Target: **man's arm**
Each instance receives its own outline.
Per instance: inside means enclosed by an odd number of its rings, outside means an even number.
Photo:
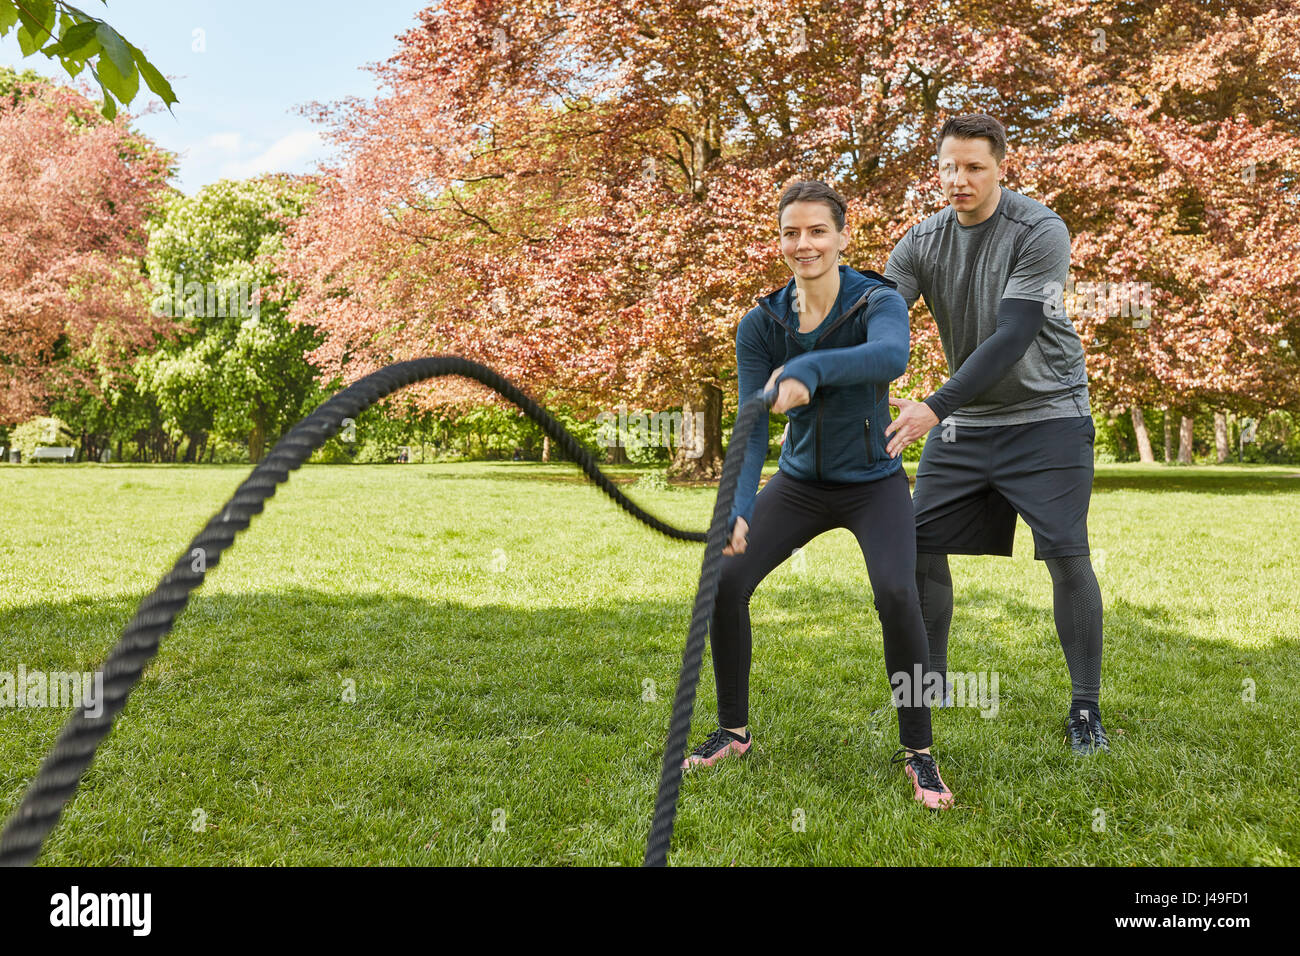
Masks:
[[[786,363],[778,382],[787,378],[793,378],[803,383],[812,395],[819,386],[853,385],[870,383],[887,384],[905,373],[910,349],[910,329],[907,309],[901,294],[883,285],[871,290],[871,298],[866,308],[867,341],[857,346],[810,351],[793,358]]]
[[[1070,244],[1068,229],[1060,218],[1050,218],[1037,225],[1025,239],[1000,302],[995,331],[970,354],[942,387],[925,401],[940,421],[996,384],[1025,353],[1045,323],[1050,312],[1060,308],[1058,298],[1068,279]]]
[[[940,421],[997,383],[1024,354],[1045,323],[1047,309],[1041,302],[1003,297],[999,305],[996,330],[978,346],[939,390],[924,400]]]

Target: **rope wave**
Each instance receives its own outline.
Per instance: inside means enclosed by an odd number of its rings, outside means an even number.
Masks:
[[[397,363],[372,373],[330,398],[285,434],[192,541],[151,594],[143,599],[104,663],[102,710],[92,718],[84,709],[73,712],[0,836],[0,866],[28,865],[34,862],[141,676],[196,588],[280,485],[350,419],[393,392],[414,383],[446,375],[459,375],[479,381],[516,405],[565,451],[594,483],[638,521],[676,540],[706,543],[700,578],[675,698],[644,863],[665,866],[672,836],[684,759],[708,625],[714,609],[729,516],[749,434],[775,394],[756,395],[741,405],[726,456],[708,533],[679,529],[655,517],[630,500],[603,474],[590,454],[553,416],[510,381],[484,365],[456,356],[435,356]],[[200,549],[204,561],[192,560],[195,549]]]

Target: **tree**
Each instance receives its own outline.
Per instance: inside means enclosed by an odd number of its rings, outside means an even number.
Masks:
[[[189,458],[211,431],[226,438],[247,441],[252,462],[260,460],[267,443],[301,416],[305,404],[319,395],[315,368],[303,358],[320,340],[309,324],[291,326],[284,318],[296,292],[283,282],[272,264],[287,222],[299,215],[313,187],[308,179],[276,174],[247,181],[221,180],[188,197],[175,193],[149,228],[148,272],[155,285],[154,311],[172,319],[173,340],[137,363],[141,388],[156,400],[168,427],[189,437]]]
[[[134,352],[151,342],[158,322],[149,315],[140,264],[144,251],[144,222],[158,200],[171,173],[171,157],[128,128],[125,114],[106,122],[78,92],[44,83],[28,84],[8,70],[0,79],[6,92],[0,106],[0,302],[0,421],[15,422],[43,411],[53,395],[76,387],[96,391],[104,374],[127,365]]]
[[[1296,17],[1252,4],[1253,21],[1227,15],[1231,4],[1138,3],[853,2],[812,7],[787,0],[635,3],[451,0],[427,11],[379,73],[383,92],[374,102],[312,108],[342,152],[308,215],[294,225],[284,265],[304,289],[293,314],[319,321],[327,337],[316,357],[350,380],[393,358],[451,350],[493,365],[535,390],[595,410],[620,403],[706,411],[706,455],[678,463],[685,474],[717,474],[723,408],[735,403],[734,329],[756,297],[790,278],[774,247],[780,188],[797,178],[830,180],[850,201],[850,264],[880,270],[902,229],[938,208],[934,134],[948,114],[987,110],[1004,121],[1012,138],[1006,184],[1056,207],[1072,228],[1079,277],[1151,284],[1158,322],[1139,330],[1126,315],[1079,317],[1098,399],[1128,405],[1172,403],[1187,414],[1209,399],[1241,394],[1246,402],[1296,401],[1295,355],[1281,345],[1295,319],[1295,278],[1276,258],[1295,244],[1294,159]],[[917,307],[911,368],[900,392],[932,390],[946,372],[932,321]],[[482,392],[446,384],[423,393],[430,402]],[[1255,158],[1258,177],[1248,184],[1235,172],[1243,149]],[[1221,63],[1232,80],[1215,89],[1201,61]],[[1240,66],[1251,50],[1262,50],[1266,68]],[[1265,199],[1272,202],[1262,220],[1246,214]],[[1111,40],[1095,50],[1096,28]]]
[[[1130,405],[1130,414],[1134,429],[1139,455],[1139,460],[1144,463],[1154,463],[1154,456],[1143,410],[1138,404]]]
[[[0,66],[0,103],[6,108],[12,108],[22,100],[28,98],[36,90],[51,84],[33,70],[28,69],[20,72],[10,67]]]
[[[16,26],[16,37],[24,57],[40,52],[50,59],[57,59],[70,78],[75,78],[86,68],[101,88],[104,98],[101,111],[104,118],[112,120],[118,111],[117,99],[125,106],[135,100],[141,76],[168,108],[178,101],[168,82],[140,50],[122,38],[111,25],[61,0],[0,0],[0,37]]]
[[[1300,74],[1300,13],[1268,3],[1100,2],[1055,10],[1030,33],[1044,61],[1039,69],[1062,80],[1062,99],[1039,127],[1034,159],[1039,187],[1072,228],[1074,277],[1111,290],[1079,310],[1078,324],[1086,345],[1094,399],[1130,408],[1141,445],[1145,438],[1142,405],[1166,407],[1166,458],[1171,457],[1172,417],[1181,417],[1179,459],[1190,462],[1193,415],[1226,407],[1258,413],[1270,408],[1300,408],[1300,362],[1293,344],[1300,340],[1300,279],[1288,264],[1300,250],[1300,117],[1296,92]],[[1149,290],[1145,317],[1123,307],[1115,288],[1137,282]]]
[[[934,96],[940,74],[966,61],[969,82],[993,82],[1015,44],[1015,31],[971,25],[965,9],[942,3],[894,3],[882,14],[877,4],[857,2],[809,8],[793,3],[692,3],[512,2],[485,16],[481,2],[454,0],[428,11],[380,73],[385,92],[375,103],[315,108],[344,154],[342,164],[325,178],[319,201],[293,231],[285,267],[304,287],[296,309],[319,320],[328,337],[318,357],[351,379],[392,358],[447,349],[484,361],[529,385],[592,409],[628,404],[705,412],[705,455],[678,461],[679,471],[698,477],[718,473],[723,408],[735,403],[734,329],[756,297],[790,278],[775,249],[776,201],[783,186],[796,178],[830,178],[850,197],[856,240],[851,261],[880,270],[903,219],[933,201],[933,189],[914,190],[917,171],[931,170],[932,136],[942,106],[958,107],[974,96],[956,90],[943,105]]]
[[[151,396],[141,393],[134,371],[109,372],[94,391],[74,387],[51,402],[51,412],[66,422],[81,451],[83,461],[99,461],[107,449],[115,460],[123,460],[124,442],[134,444],[135,457],[155,461],[169,461],[175,458],[175,448],[156,402]]]

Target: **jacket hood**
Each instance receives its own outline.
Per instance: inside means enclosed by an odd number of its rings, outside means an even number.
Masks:
[[[896,282],[870,269],[861,271],[842,263],[838,267],[841,285],[839,296],[842,304],[841,314],[847,313],[875,286],[882,283],[896,289]],[[786,285],[758,297],[757,302],[764,307],[785,327],[792,330],[797,329],[797,319],[792,327],[788,317],[795,313],[791,306],[797,290],[796,279],[792,276]]]

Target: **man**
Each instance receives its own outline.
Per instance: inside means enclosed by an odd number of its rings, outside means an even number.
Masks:
[[[1100,590],[1090,562],[1086,522],[1092,483],[1094,438],[1082,344],[1064,309],[1062,294],[1069,273],[1070,237],[1063,220],[1043,204],[1000,186],[1006,150],[1005,127],[990,115],[952,117],[941,128],[938,147],[940,181],[949,206],[910,228],[896,246],[884,271],[910,306],[921,295],[935,320],[950,369],[950,380],[923,402],[889,399],[902,412],[886,429],[891,457],[927,432],[913,496],[917,535],[916,577],[929,644],[931,670],[946,674],[948,633],[954,602],[947,554],[1011,554],[1017,512],[1032,529],[1036,558],[1045,562],[1053,581],[1055,622],[1073,686],[1065,734],[1075,754],[1110,749],[1099,712],[1102,611]]]

